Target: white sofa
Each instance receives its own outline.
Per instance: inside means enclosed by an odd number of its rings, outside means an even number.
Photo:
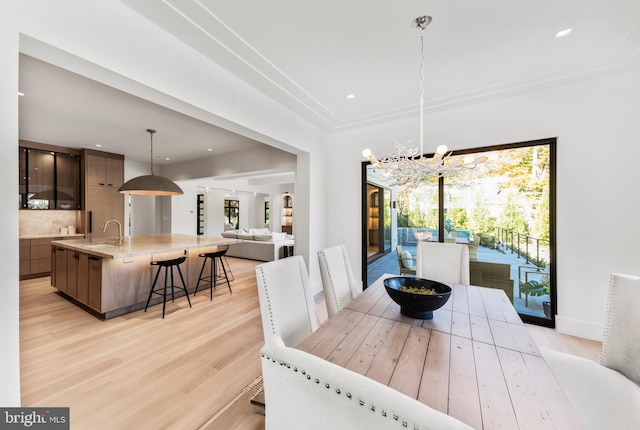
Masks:
[[[240,239],[241,242],[229,245],[226,256],[262,261],[274,261],[286,256],[284,246],[294,246],[293,236],[282,233],[273,233],[266,229],[246,229],[225,231],[221,233],[222,237]]]

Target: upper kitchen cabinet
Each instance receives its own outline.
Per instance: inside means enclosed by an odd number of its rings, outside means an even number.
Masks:
[[[81,204],[80,193],[80,157],[73,150],[31,142],[21,141],[19,151],[19,209],[79,209]]]
[[[80,209],[80,158],[80,156],[58,153],[56,156],[56,187],[57,191],[56,200],[56,209]]]
[[[118,188],[124,183],[124,165],[122,155],[115,158],[102,154],[97,156],[95,152],[85,154],[85,159],[87,170],[87,185],[92,186],[102,186]],[[112,156],[117,154],[108,154]]]
[[[81,214],[81,221],[83,232],[93,238],[115,236],[117,232],[111,229],[103,233],[106,222],[113,219],[117,220],[124,226],[124,194],[119,193],[119,188],[124,182],[124,155],[84,149],[82,154],[84,177],[84,202]]]

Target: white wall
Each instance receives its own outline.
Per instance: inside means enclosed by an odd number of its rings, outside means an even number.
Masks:
[[[162,200],[153,196],[133,195],[125,195],[125,213],[124,218],[125,222],[124,231],[126,236],[142,235],[158,233],[162,231],[161,214],[161,208]],[[142,163],[131,160],[125,159],[125,182],[137,176],[149,174],[149,163]],[[129,210],[127,201],[131,197],[131,210]]]
[[[539,90],[497,100],[430,114],[425,117],[425,150],[432,151],[441,142],[453,149],[468,148],[558,136],[557,195],[557,232],[558,306],[557,329],[562,332],[595,339],[601,339],[609,274],[619,272],[640,275],[640,230],[636,225],[640,202],[634,188],[640,181],[640,170],[636,162],[640,159],[640,123],[637,118],[640,107],[640,72],[636,69],[609,76],[574,82],[558,87]],[[404,141],[413,136],[415,143],[419,125],[417,120],[403,120],[369,128],[332,135],[329,149],[332,153],[340,153],[341,157],[332,157],[332,169],[341,174],[328,176],[327,185],[332,199],[327,219],[336,221],[326,231],[329,242],[346,242],[356,277],[360,275],[360,164],[363,160],[361,150],[368,146],[377,154],[392,149],[392,140]]]
[[[263,194],[256,194],[252,199],[252,203],[249,209],[253,218],[252,224],[258,228],[268,228],[268,224],[265,221],[265,209],[264,205],[266,200],[269,198]]]
[[[3,275],[2,299],[0,301],[0,405],[7,407],[20,407],[19,327],[19,290],[18,233],[19,229],[18,212],[18,204],[5,204],[2,210],[2,223],[0,223],[0,235],[6,247],[0,260],[0,271]],[[0,170],[2,171],[3,185],[0,189],[0,199],[5,202],[16,202],[16,192],[18,185],[18,166],[16,162],[18,155],[18,42],[17,23],[12,13],[5,13],[5,7],[9,8],[12,6],[3,4],[3,10],[0,14],[0,113],[2,117],[0,124]]]
[[[189,181],[177,182],[177,183],[183,191],[183,195],[167,197],[171,199],[171,217],[168,221],[170,226],[168,230],[172,233],[193,235],[197,235],[197,194],[201,191],[197,186],[196,182]]]
[[[175,181],[183,190],[185,194],[171,197],[171,232],[181,234],[197,234],[197,193],[205,194],[205,231],[208,236],[219,236],[224,229],[224,199],[229,198],[238,200],[240,209],[239,228],[264,228],[264,195],[258,193],[255,197],[252,193],[240,193],[233,197],[229,191],[211,189],[204,190],[198,181]]]
[[[126,236],[135,236],[158,233],[161,231],[159,220],[156,210],[156,199],[154,196],[134,195],[125,195],[125,224],[124,228]],[[131,210],[127,208],[129,199],[131,199]]]
[[[205,191],[205,235],[210,236],[218,236],[224,229],[225,220],[223,207],[226,191],[217,189],[210,189]]]

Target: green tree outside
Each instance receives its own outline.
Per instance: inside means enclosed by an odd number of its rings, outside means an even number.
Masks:
[[[513,195],[509,195],[508,197],[499,221],[499,226],[506,229],[523,234],[529,234],[529,227],[522,207],[515,202]]]

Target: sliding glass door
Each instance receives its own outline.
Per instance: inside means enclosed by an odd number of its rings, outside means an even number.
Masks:
[[[451,155],[448,161],[471,154],[486,161],[471,169],[464,169],[438,177],[426,178],[417,183],[392,187],[394,198],[391,205],[392,250],[398,245],[414,254],[417,242],[424,240],[457,243],[469,247],[471,284],[504,290],[523,320],[550,326],[554,326],[555,300],[555,172],[555,138],[536,141],[459,151]],[[363,163],[363,177],[384,177],[369,164]],[[398,262],[389,257],[388,273],[399,273]],[[368,271],[363,270],[363,276],[368,278]]]
[[[366,220],[365,237],[367,261],[374,261],[390,251],[391,247],[391,190],[372,183],[367,182],[366,187]]]

